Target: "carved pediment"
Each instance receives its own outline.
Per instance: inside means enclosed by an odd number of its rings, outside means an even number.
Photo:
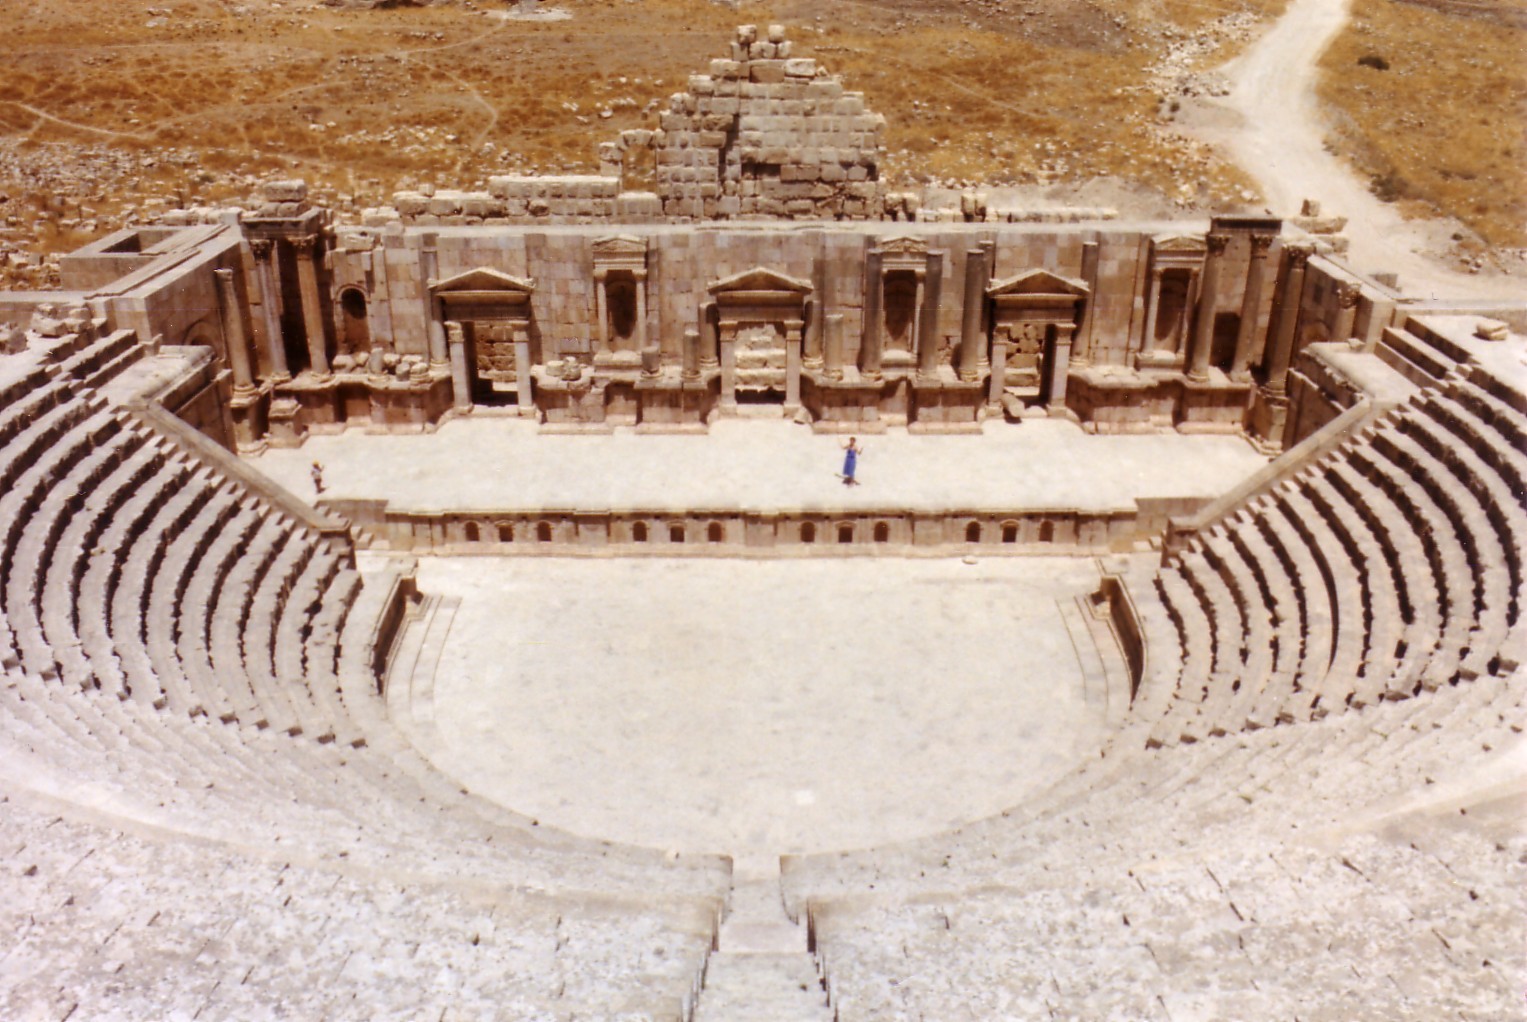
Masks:
[[[1043,269],[1033,269],[991,284],[986,290],[986,296],[993,298],[1022,295],[1046,295],[1072,299],[1084,297],[1091,292],[1084,282],[1059,276]]]
[[[1163,234],[1152,237],[1152,250],[1157,253],[1166,253],[1176,255],[1203,255],[1206,251],[1206,243],[1203,237],[1199,236],[1174,234]]]
[[[599,238],[592,243],[592,250],[596,260],[611,259],[629,259],[633,258],[644,259],[647,249],[646,239],[628,235],[613,235]]]
[[[516,277],[488,267],[480,267],[456,275],[438,282],[431,287],[431,291],[437,294],[490,293],[527,295],[535,290],[536,285],[534,279]]]
[[[903,236],[883,240],[879,246],[880,250],[884,255],[901,256],[907,256],[911,255],[924,256],[928,253],[928,245],[925,239],[907,236]]]
[[[707,285],[707,291],[715,296],[733,292],[783,292],[803,296],[810,294],[813,289],[809,281],[790,277],[781,273],[762,267],[756,267],[713,282]]]

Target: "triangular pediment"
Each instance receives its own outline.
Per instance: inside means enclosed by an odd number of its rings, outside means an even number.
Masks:
[[[926,255],[928,251],[928,245],[925,239],[907,236],[903,236],[883,240],[879,247],[882,253],[888,255]]]
[[[628,235],[613,235],[599,238],[592,243],[592,249],[595,257],[622,257],[645,256],[648,242],[644,239]]]
[[[1201,236],[1173,234],[1163,234],[1152,237],[1152,247],[1154,251],[1182,254],[1203,254],[1206,250],[1206,242]]]
[[[516,277],[488,267],[478,267],[440,281],[430,289],[435,293],[481,292],[532,293],[536,286],[534,279]]]
[[[749,292],[766,291],[790,292],[802,295],[809,294],[813,289],[809,281],[790,277],[781,273],[762,267],[757,267],[707,284],[707,290],[712,294],[743,291]]]
[[[1042,269],[1033,269],[991,284],[986,291],[987,297],[997,297],[1007,295],[1039,294],[1085,296],[1089,294],[1089,289],[1084,282],[1062,277]]]

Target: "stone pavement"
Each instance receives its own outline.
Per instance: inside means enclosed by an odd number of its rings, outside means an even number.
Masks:
[[[861,438],[860,487],[846,488],[839,479],[844,437],[815,434],[805,427],[780,420],[722,420],[706,435],[638,435],[629,429],[602,435],[541,435],[529,421],[487,416],[449,421],[432,435],[370,435],[354,429],[338,435],[310,437],[302,448],[270,450],[250,462],[299,495],[311,498],[310,462],[322,463],[327,497],[388,499],[395,510],[818,509],[1128,509],[1136,497],[1208,497],[1222,492],[1267,463],[1241,437],[1164,434],[1095,436],[1062,419],[986,424],[983,435],[914,435],[902,430]]]
[[[560,829],[658,848],[748,854],[861,847],[934,832],[1005,809],[1063,773],[1102,741],[1104,695],[1083,685],[1077,653],[1056,604],[1097,587],[1096,566],[1080,558],[995,558],[968,565],[958,560],[778,561],[548,558],[529,565],[498,558],[422,558],[418,584],[427,593],[462,597],[433,680],[433,761],[469,789]]]

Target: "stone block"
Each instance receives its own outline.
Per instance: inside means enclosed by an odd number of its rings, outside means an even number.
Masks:
[[[689,75],[688,82],[689,91],[696,96],[710,96],[714,91],[715,81],[710,75]]]
[[[736,60],[722,59],[715,59],[710,62],[710,75],[716,79],[735,79],[742,75],[742,63]]]
[[[788,76],[802,78],[813,78],[817,75],[818,66],[816,61],[811,58],[793,58],[784,60],[784,73]]]
[[[298,179],[288,179],[265,182],[262,187],[262,194],[266,202],[273,203],[302,203],[307,200],[308,188],[305,181]]]
[[[629,129],[622,132],[620,138],[620,144],[627,149],[640,149],[650,147],[653,142],[653,132],[646,129]]]
[[[785,73],[783,60],[754,60],[749,67],[749,73],[751,81],[757,84],[770,84],[784,82]]]
[[[769,24],[767,37],[769,42],[777,44],[786,41],[786,32],[785,27],[781,24]]]
[[[428,208],[429,199],[421,193],[404,191],[393,194],[393,204],[400,216],[407,217],[417,216],[426,212]]]

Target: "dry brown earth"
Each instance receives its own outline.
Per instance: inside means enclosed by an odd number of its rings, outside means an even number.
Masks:
[[[1332,113],[1333,145],[1372,181],[1374,193],[1415,216],[1451,215],[1467,226],[1454,237],[1461,255],[1478,263],[1487,261],[1486,249],[1527,247],[1527,147],[1523,133],[1527,120],[1527,5],[1517,0],[1354,0],[1352,19],[1322,60],[1319,94]]]
[[[370,10],[332,8],[307,0],[125,0],[15,0],[0,6],[0,29],[7,41],[7,72],[0,81],[0,248],[67,249],[132,215],[185,203],[241,200],[259,175],[304,175],[330,201],[362,207],[414,183],[471,186],[494,172],[592,170],[595,144],[624,128],[652,125],[657,105],[725,48],[738,21],[786,23],[800,50],[846,76],[889,121],[887,173],[892,180],[1065,186],[1113,176],[1150,208],[1202,208],[1251,195],[1245,178],[1157,116],[1176,96],[1202,87],[1193,70],[1211,64],[1252,34],[1257,19],[1281,9],[1281,0],[836,0],[778,0],[730,6],[703,0],[562,0],[568,21],[513,21],[503,0]]]

